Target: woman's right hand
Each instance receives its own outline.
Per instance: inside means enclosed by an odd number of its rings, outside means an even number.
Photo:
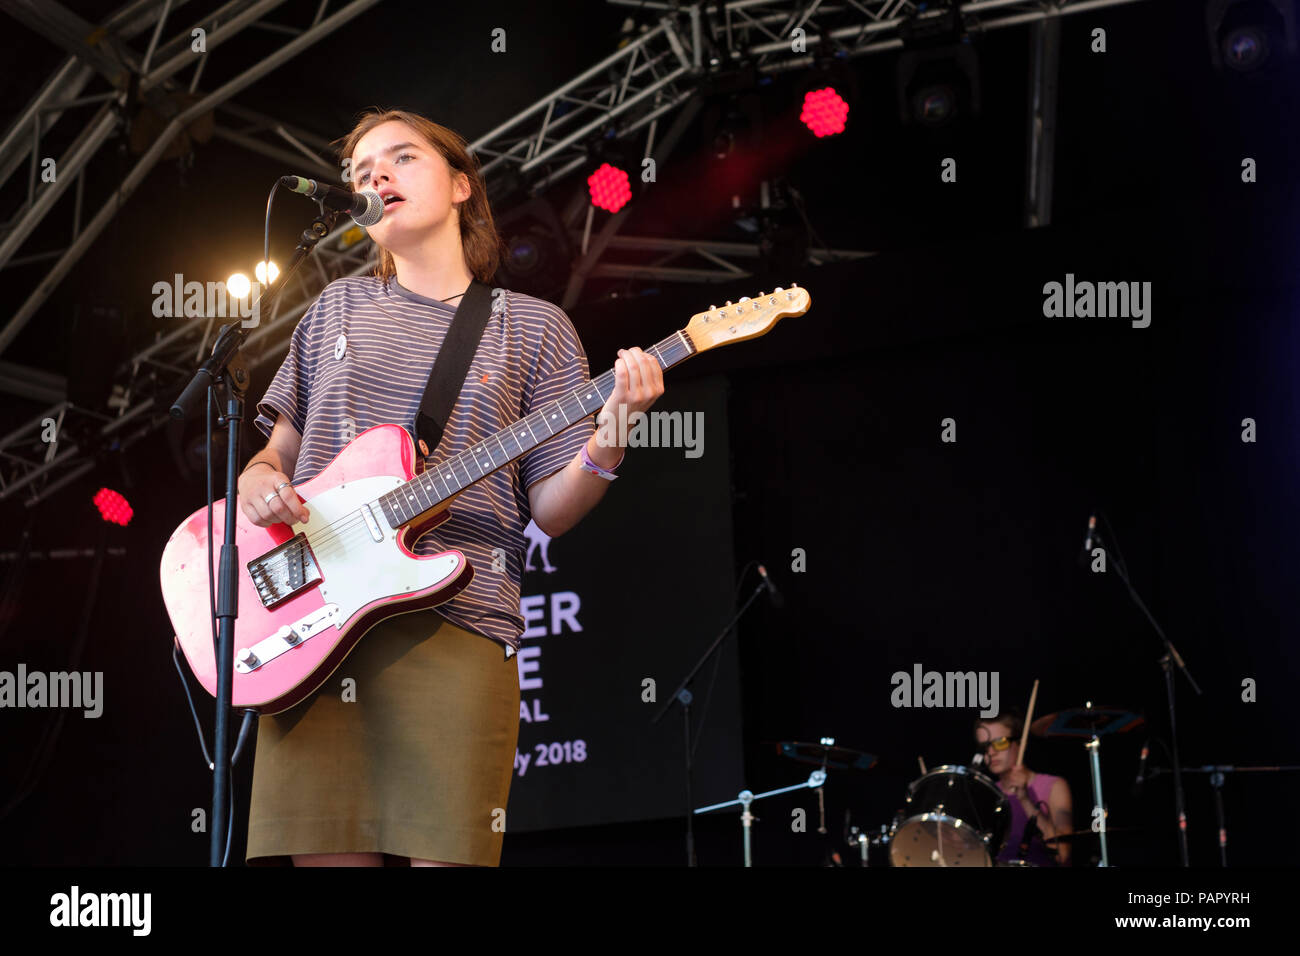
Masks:
[[[266,527],[279,522],[289,524],[306,522],[310,515],[286,475],[268,466],[256,466],[244,472],[238,480],[237,490],[241,509],[246,518],[257,527]]]

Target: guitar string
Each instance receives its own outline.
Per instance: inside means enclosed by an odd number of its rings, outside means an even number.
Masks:
[[[365,523],[365,519],[359,509],[339,519],[317,532],[315,536],[305,535],[303,540],[295,542],[293,547],[286,548],[282,555],[286,558],[292,557],[295,561],[299,559],[308,547],[312,547],[314,553],[318,549],[323,553],[333,553],[330,549],[334,542],[344,543],[342,535],[351,531],[358,526],[358,522]],[[663,370],[667,370],[682,361],[696,354],[698,350],[693,348],[684,331],[680,330],[646,350],[647,354],[653,355]],[[479,478],[473,478],[465,485],[431,505],[418,514],[435,509],[438,504],[504,466],[515,459],[511,458],[505,462],[487,471],[481,471]],[[598,393],[603,398],[602,385],[612,385],[616,380],[614,369],[610,369],[585,384],[596,387]],[[477,446],[487,453],[489,460],[492,460],[491,453],[486,450],[486,444],[495,437],[504,449],[504,444],[501,440],[500,436],[520,424],[527,424],[527,419],[532,416],[527,416],[514,423],[506,429],[502,429],[487,438]],[[566,420],[567,424],[557,432],[553,432],[546,438],[535,444],[534,448],[539,446],[577,422],[583,415],[570,421],[562,403],[568,399],[568,395],[564,399],[558,400],[553,404],[559,407]],[[662,356],[662,351],[667,348],[675,349],[681,344],[685,350],[685,354],[671,364]],[[468,449],[440,464],[439,467],[450,466],[454,476],[455,472],[454,465],[458,459],[467,459],[468,454],[475,449]],[[401,488],[406,488],[427,472],[406,481],[388,493],[389,495]],[[371,506],[377,505],[379,499],[364,503]],[[521,457],[528,452],[521,451],[515,458]],[[464,470],[467,475],[471,474],[467,466]],[[763,307],[758,303],[754,303],[757,308]],[[787,292],[787,298],[793,298],[791,294]],[[408,522],[398,527],[405,527]],[[775,305],[775,297],[771,304]],[[531,426],[527,426],[531,432]]]
[[[340,544],[344,550],[372,536],[367,528],[365,535],[357,534],[367,523],[359,508],[332,522],[314,534],[307,535],[282,552],[281,558],[298,561],[309,546],[316,555],[338,554]],[[489,461],[493,461],[492,454],[486,447],[494,438],[504,447],[501,437],[523,423],[532,435],[534,431],[528,423],[528,419],[540,414],[544,423],[546,409],[541,409],[488,437],[475,446],[439,463],[438,470],[446,468],[456,475],[456,464],[460,464],[466,475],[473,475],[464,462],[470,460],[470,453],[475,454],[472,460],[477,461],[480,454],[486,454]],[[432,510],[443,501],[532,450],[531,448],[482,473],[448,495],[440,498],[422,512]],[[585,384],[596,389],[597,394],[603,398],[605,387],[614,383],[614,371],[611,369]],[[387,493],[389,495],[418,483],[422,479],[435,472],[430,468]],[[558,431],[553,432],[541,441],[534,444],[533,448],[539,447],[586,416],[580,414]],[[660,343],[646,351],[666,367],[665,361],[658,351],[664,344]],[[568,400],[567,396],[554,402],[567,421],[568,415],[563,403]],[[364,503],[373,507],[379,504],[380,498]],[[409,521],[398,527],[405,527]]]
[[[359,508],[326,526],[314,535],[306,535],[284,550],[280,557],[285,561],[301,561],[308,548],[319,558],[345,551],[372,536],[364,515]],[[487,446],[495,438],[504,451],[506,449],[501,437],[522,423],[535,437],[535,431],[528,422],[529,417],[541,415],[544,424],[546,409],[541,409],[486,438],[473,448],[466,450],[439,464],[437,469],[448,468],[455,477],[458,462],[467,476],[473,474],[465,463],[472,459],[477,463],[479,454],[485,454],[494,467],[487,470],[480,469],[480,475],[428,506],[411,519],[434,509],[444,501],[531,450],[523,451],[497,466]],[[660,352],[668,347],[676,347],[681,339],[675,334],[646,350],[666,370],[677,363],[669,364]],[[597,395],[603,400],[606,386],[611,390],[616,383],[615,371],[610,369],[585,384],[595,388]],[[536,448],[578,422],[586,413],[570,420],[564,404],[570,396],[553,402],[568,423],[532,446]],[[418,483],[421,479],[437,472],[433,468],[421,473],[386,494],[390,495]],[[379,499],[364,503],[374,508],[379,503]],[[679,361],[683,361],[694,353],[689,351]],[[398,530],[409,525],[409,521],[399,526]],[[575,396],[581,386],[569,394]],[[366,525],[365,534],[359,533]],[[583,402],[579,398],[579,409]]]
[[[487,446],[495,438],[504,450],[505,446],[501,439],[501,435],[508,431],[512,431],[517,425],[524,424],[531,434],[535,431],[527,422],[530,415],[487,438],[472,448],[458,454],[438,464],[438,470],[447,468],[455,477],[458,463],[470,480],[449,494],[440,498],[412,518],[431,510],[436,509],[437,505],[514,460],[528,453],[532,448],[523,451],[497,466]],[[283,556],[297,560],[309,546],[316,552],[323,554],[335,551],[331,546],[337,541],[344,541],[342,536],[352,530],[366,524],[364,516],[359,509],[329,524],[313,535],[307,535],[305,541],[297,541],[293,547],[284,549]],[[563,403],[569,398],[553,402],[568,423],[558,431],[552,432],[543,440],[534,444],[534,448],[543,444],[551,438],[575,424],[585,415],[580,415],[570,420]],[[487,470],[480,469],[480,475],[475,477],[465,462],[470,460],[470,453],[473,453],[473,461],[478,462],[481,455],[485,455],[495,466]],[[436,472],[431,468],[385,494],[391,495],[402,490],[419,484],[421,479],[425,479]],[[587,384],[595,386],[598,395],[603,395],[602,382],[610,373],[605,373]],[[359,540],[364,540],[363,536],[348,536],[351,540],[343,543],[354,544]],[[364,503],[373,507],[379,504],[379,499]],[[546,408],[532,414],[544,416]],[[404,527],[411,522],[407,521],[398,527]],[[453,480],[461,481],[458,477]],[[384,511],[380,505],[379,510]]]

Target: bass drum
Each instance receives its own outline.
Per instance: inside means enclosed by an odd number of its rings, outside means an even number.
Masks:
[[[895,867],[990,867],[1004,844],[1011,818],[1009,801],[992,779],[964,766],[945,765],[935,768],[909,785],[907,800],[890,842],[890,859]]]

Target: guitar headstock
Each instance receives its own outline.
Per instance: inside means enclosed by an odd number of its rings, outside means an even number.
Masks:
[[[810,308],[810,298],[806,289],[793,285],[790,289],[778,288],[770,293],[760,293],[752,299],[744,297],[734,304],[729,301],[722,307],[711,306],[709,310],[693,316],[685,329],[698,353],[715,347],[754,338],[767,333],[782,317],[802,315]]]

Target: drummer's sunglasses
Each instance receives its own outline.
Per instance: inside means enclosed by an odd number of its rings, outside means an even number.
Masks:
[[[983,742],[979,745],[985,750],[991,747],[996,752],[1003,752],[1009,749],[1013,741],[1011,738],[1005,736]]]

